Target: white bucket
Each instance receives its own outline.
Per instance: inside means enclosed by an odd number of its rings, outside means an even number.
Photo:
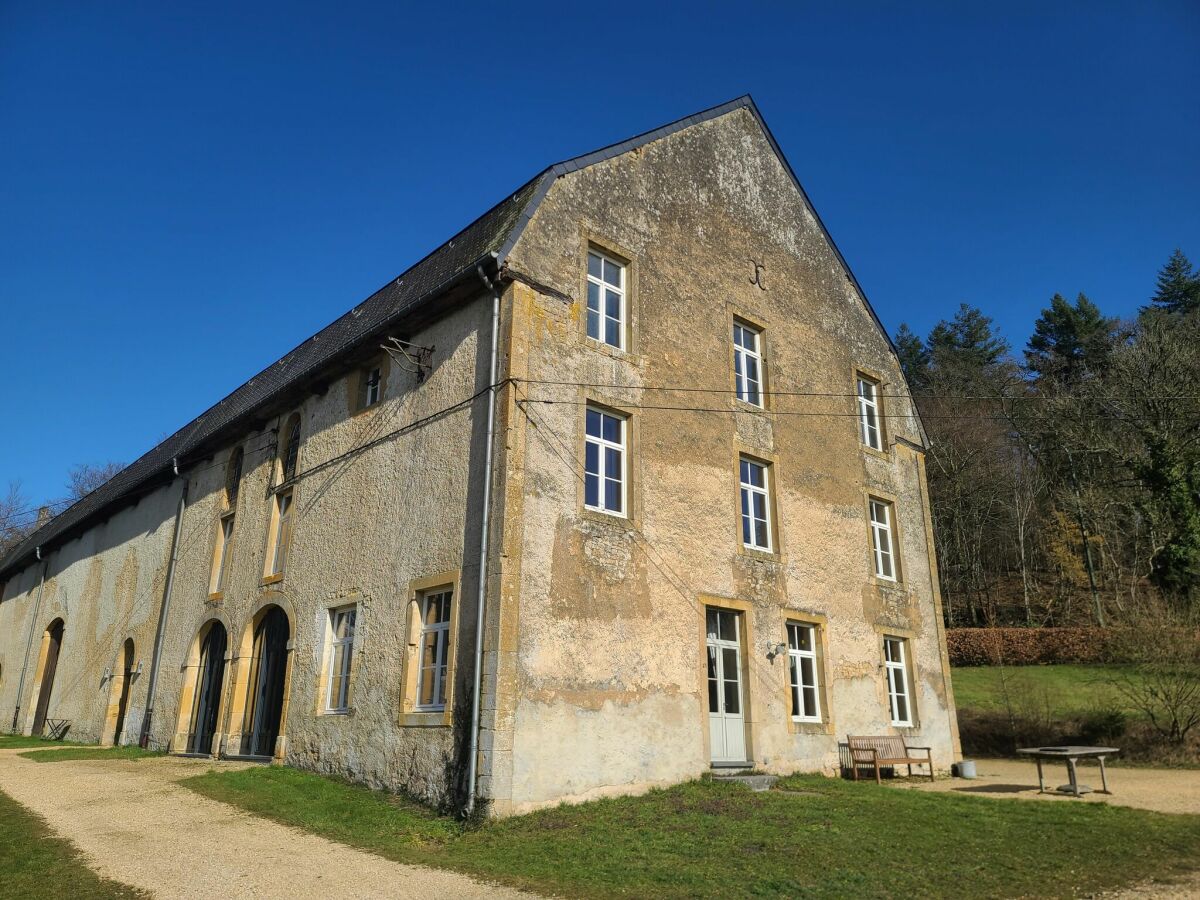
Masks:
[[[977,777],[976,764],[973,760],[964,760],[954,764],[954,774],[963,779],[973,779]]]

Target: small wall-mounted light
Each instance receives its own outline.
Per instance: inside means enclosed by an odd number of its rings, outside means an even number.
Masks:
[[[773,644],[768,644],[767,659],[772,660],[777,656],[781,654],[786,650],[787,646],[786,642],[778,642]]]
[[[137,663],[136,668],[132,674],[140,676],[143,670],[143,664],[140,658]]]

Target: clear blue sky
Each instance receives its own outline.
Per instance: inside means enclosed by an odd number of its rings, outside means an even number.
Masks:
[[[846,4],[614,5],[560,3],[515,11],[512,4],[290,3],[112,3],[5,0],[0,5],[0,482],[19,478],[34,502],[61,496],[72,463],[130,460],[393,277],[548,163],[613,142],[750,91],[888,328],[908,320],[921,334],[965,300],[985,309],[1019,348],[1051,294],[1085,291],[1109,313],[1127,315],[1148,298],[1156,271],[1177,244],[1200,263],[1200,3],[963,4]]]

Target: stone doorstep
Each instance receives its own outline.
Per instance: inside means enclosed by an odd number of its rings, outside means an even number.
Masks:
[[[779,779],[778,776],[772,775],[719,774],[712,774],[712,781],[738,783],[744,785],[756,792],[769,791]]]

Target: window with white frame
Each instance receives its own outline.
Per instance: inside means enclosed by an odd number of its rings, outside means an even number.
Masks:
[[[421,710],[443,710],[446,704],[447,692],[447,673],[449,665],[449,640],[453,589],[446,588],[423,593],[418,599],[418,610],[421,617],[421,628],[418,645],[419,659],[419,673],[417,691],[417,708]]]
[[[772,546],[770,517],[769,478],[769,467],[742,456],[739,463],[742,539],[745,547],[759,550],[770,551]]]
[[[817,629],[815,625],[799,623],[787,623],[788,636],[792,719],[799,721],[821,721],[818,678]]]
[[[880,578],[893,581],[897,580],[893,548],[892,529],[892,503],[872,498],[869,502],[870,512],[870,524],[875,576]]]
[[[328,692],[326,706],[328,711],[338,712],[348,710],[350,703],[350,678],[353,664],[356,618],[356,605],[330,611],[331,639],[330,647]]]
[[[627,313],[626,308],[626,267],[621,263],[593,249],[588,255],[587,292],[587,334],[589,338],[619,349],[624,349]]]
[[[378,403],[382,395],[382,366],[378,364],[371,364],[360,373],[361,383],[359,403],[360,409],[365,409]]]
[[[586,411],[585,436],[585,506],[590,509],[617,515],[625,515],[626,505],[626,438],[627,422],[624,418],[589,406]]]
[[[736,395],[738,399],[759,407],[763,406],[763,369],[761,345],[761,332],[745,324],[735,321],[733,325],[734,362]]]
[[[889,703],[892,725],[907,726],[912,724],[911,706],[909,696],[906,656],[906,640],[899,638],[885,637],[884,644],[885,668],[887,676]]]
[[[860,375],[857,379],[857,400],[859,411],[860,429],[861,439],[863,444],[875,450],[882,450],[882,443],[880,426],[878,382]]]

